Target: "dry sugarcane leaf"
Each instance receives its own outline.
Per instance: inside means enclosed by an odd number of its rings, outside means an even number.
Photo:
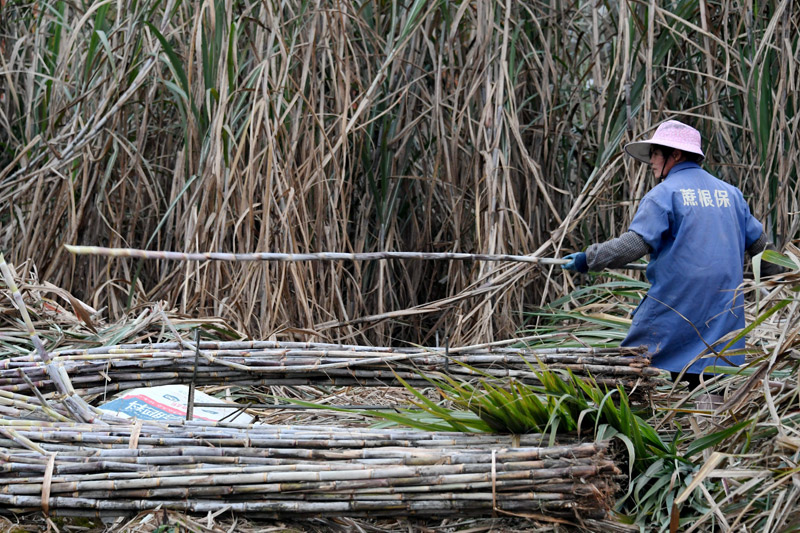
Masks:
[[[98,331],[93,323],[91,316],[85,309],[82,303],[74,297],[69,293],[65,291],[65,294],[72,307],[75,314],[93,333],[97,334]]]
[[[676,503],[673,503],[672,509],[670,515],[670,533],[677,533],[679,529],[680,512],[678,507]]]
[[[40,286],[29,286],[26,288],[40,290],[54,293],[68,301],[70,304],[76,317],[82,321],[94,334],[98,332],[90,315],[98,313],[95,309],[74,297],[71,293],[46,281]]]

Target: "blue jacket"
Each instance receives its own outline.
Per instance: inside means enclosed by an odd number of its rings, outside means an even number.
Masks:
[[[721,337],[734,330],[744,328],[743,296],[737,289],[742,282],[745,250],[760,237],[763,229],[761,223],[752,216],[740,190],[712,176],[695,163],[685,162],[674,166],[664,180],[645,195],[629,229],[640,235],[652,250],[646,274],[652,286],[634,313],[630,330],[622,345],[627,346],[647,345],[655,367],[679,372],[701,353],[713,354],[706,345],[712,345],[718,353],[725,343],[715,344]],[[707,365],[727,365],[724,360],[710,357],[698,360],[687,369],[687,373],[701,373]],[[744,355],[726,356],[729,362],[737,366],[744,362]],[[740,340],[730,350],[744,349],[744,340]]]

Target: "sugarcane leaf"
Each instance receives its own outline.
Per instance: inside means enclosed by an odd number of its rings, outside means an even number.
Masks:
[[[773,250],[765,250],[753,258],[759,257],[764,260],[791,270],[798,270],[798,266],[792,259],[785,255]]]
[[[636,454],[635,446],[629,437],[608,424],[601,424],[596,431],[596,439],[601,440],[615,438],[619,439],[625,446],[628,453],[628,472],[629,479],[633,479],[634,466],[638,458]],[[630,483],[626,497],[630,494],[634,484]]]
[[[420,421],[413,411],[402,409],[397,412],[374,410],[355,410],[327,404],[320,404],[293,398],[283,397],[279,399],[288,403],[313,408],[353,414],[361,414],[390,421],[399,424],[427,431],[452,431],[456,427],[455,431],[466,432],[471,432],[468,427],[478,428],[477,431],[482,432],[490,431],[490,427],[480,424],[480,420],[463,420],[464,423],[457,421],[455,417],[445,420],[437,417],[442,423]]]
[[[393,370],[396,379],[402,384],[404,388],[418,398],[425,407],[430,409],[434,411],[438,410],[443,413],[446,413],[446,409],[442,408],[437,405],[423,394],[417,390],[409,384],[398,374]]]
[[[414,3],[409,10],[408,17],[405,25],[403,28],[399,37],[399,41],[402,42],[414,29],[422,18],[420,16],[423,10],[428,4],[428,0],[415,0]]]
[[[612,396],[618,392],[616,389],[614,390],[608,391],[598,403],[598,412],[601,413],[605,421],[620,432],[625,432],[623,423],[620,419],[619,412],[613,402]],[[596,425],[596,429],[600,422],[599,416]]]
[[[671,474],[668,463],[663,459],[657,459],[644,471],[642,475],[638,476],[635,482],[634,496],[637,501],[642,501],[640,494],[643,488],[646,488],[651,483],[653,479],[658,478],[659,474],[670,473],[666,476],[668,479]]]
[[[697,453],[714,446],[720,442],[739,432],[739,431],[752,423],[752,420],[748,419],[735,424],[730,427],[720,431],[706,435],[695,440],[690,444],[684,456],[685,458],[689,458]]]
[[[644,495],[642,495],[640,499],[643,501],[647,501],[651,499],[651,497],[657,494],[663,494],[661,491],[665,486],[669,484],[671,480],[670,476],[663,475],[660,477],[656,478],[656,480],[649,485],[650,487]]]
[[[571,398],[567,394],[556,398],[550,411],[551,413],[550,420],[557,419],[566,424],[567,431],[572,431],[577,427],[577,423],[570,410],[568,404]]]
[[[153,33],[161,44],[162,48],[168,59],[170,69],[175,77],[177,78],[184,95],[187,99],[190,91],[188,79],[180,59],[175,52],[172,46],[155,26],[147,20],[143,22]]]
[[[493,379],[493,376],[485,371],[470,365],[469,364],[449,356],[447,357],[451,364],[454,363],[468,370],[475,375],[480,376],[486,379]],[[448,379],[453,379],[448,376],[444,374],[443,378],[444,377]]]
[[[97,9],[94,21],[94,31],[90,39],[86,57],[84,62],[85,66],[84,76],[85,82],[89,83],[92,68],[97,50],[98,42],[101,38],[101,32],[104,38],[107,25],[106,18],[111,2],[107,1],[100,4],[96,4],[92,7]],[[113,56],[110,52],[111,48],[106,37],[104,44],[108,55],[109,61],[112,61]]]
[[[747,326],[743,329],[720,350],[720,354],[723,354],[738,341],[744,338],[754,329],[765,321],[771,316],[791,303],[793,300],[785,299],[780,301],[759,315]]]

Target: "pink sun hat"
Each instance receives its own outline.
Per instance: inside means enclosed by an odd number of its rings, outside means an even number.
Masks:
[[[658,126],[652,138],[648,140],[628,143],[624,148],[625,152],[632,157],[642,162],[650,163],[650,150],[653,145],[657,145],[669,147],[681,150],[687,152],[697,154],[704,158],[705,156],[701,148],[701,136],[698,130],[692,127],[675,120],[669,120]]]

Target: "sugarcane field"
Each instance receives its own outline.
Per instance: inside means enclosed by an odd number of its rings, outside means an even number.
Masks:
[[[800,113],[800,9],[793,1],[673,0],[574,1],[552,0],[262,1],[240,0],[0,0],[0,533],[269,533],[800,532]]]

